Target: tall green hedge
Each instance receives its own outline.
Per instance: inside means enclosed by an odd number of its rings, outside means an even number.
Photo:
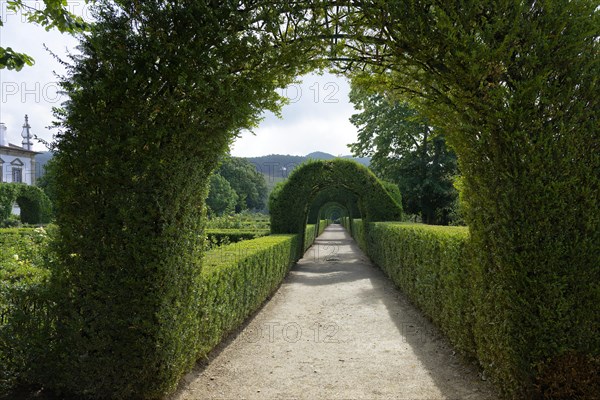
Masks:
[[[490,1],[471,0],[426,2],[417,0],[402,0],[361,7],[347,28],[349,36],[357,38],[346,55],[349,60],[367,59],[357,71],[355,82],[407,99],[437,127],[443,131],[449,145],[456,152],[462,177],[464,216],[477,259],[475,266],[482,290],[474,294],[487,309],[480,311],[492,319],[475,327],[481,340],[491,344],[480,349],[479,357],[485,365],[505,365],[496,375],[506,392],[516,398],[529,398],[531,393],[519,391],[553,375],[568,355],[600,354],[598,306],[600,302],[600,180],[600,126],[598,122],[600,61],[600,10],[596,0]],[[373,32],[375,40],[367,44],[359,40],[365,31]],[[494,349],[504,349],[512,355],[508,364]],[[509,307],[491,299],[512,299]]]
[[[361,213],[358,206],[358,196],[353,192],[347,189],[339,187],[330,187],[319,192],[314,198],[310,205],[308,215],[307,223],[314,224],[322,217],[323,206],[336,204],[341,208],[344,215],[354,218],[359,217]]]
[[[496,381],[504,394],[512,398],[514,393],[528,393],[532,396],[551,399],[593,399],[599,391],[600,358],[594,349],[582,350],[578,353],[566,352],[559,362],[553,362],[551,375],[544,371],[544,364],[532,363],[527,353],[514,352],[514,348],[502,345],[506,341],[518,341],[534,332],[543,331],[538,340],[551,343],[562,343],[562,335],[556,333],[556,320],[548,320],[544,326],[531,326],[533,321],[539,321],[539,309],[530,308],[527,314],[520,316],[519,321],[529,321],[520,325],[523,332],[509,329],[516,321],[498,322],[498,314],[510,310],[520,310],[524,313],[523,303],[528,301],[541,302],[535,297],[515,297],[513,293],[490,290],[491,278],[482,273],[481,257],[473,246],[467,228],[431,226],[419,224],[389,223],[372,223],[366,233],[361,221],[344,220],[345,225],[353,224],[356,239],[370,257],[441,329],[458,349],[468,356],[478,359],[486,374]],[[572,329],[581,329],[584,333],[596,331],[599,325],[593,321],[597,305],[594,286],[590,285],[587,291],[578,292],[587,313]],[[533,371],[538,373],[534,381],[522,378]],[[588,346],[593,343],[588,339],[581,345]],[[571,312],[584,313],[581,309],[573,308]],[[502,341],[488,339],[491,337],[503,337]]]
[[[277,111],[282,103],[275,89],[289,84],[299,72],[309,68],[304,62],[317,50],[298,40],[296,44],[274,46],[274,35],[281,27],[271,5],[241,11],[239,2],[192,1],[176,2],[98,1],[93,4],[94,23],[81,39],[78,55],[72,57],[66,78],[60,83],[69,100],[57,113],[61,126],[56,145],[56,216],[59,228],[55,248],[57,256],[51,279],[59,324],[50,350],[55,353],[46,387],[77,397],[108,398],[158,398],[171,391],[196,359],[202,326],[197,310],[202,264],[205,219],[204,202],[209,175],[237,133],[256,124],[265,109]]]

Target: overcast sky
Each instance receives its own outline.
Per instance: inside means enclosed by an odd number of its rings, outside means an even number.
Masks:
[[[304,155],[314,151],[322,151],[337,155],[349,154],[347,144],[356,140],[356,129],[348,120],[354,111],[348,100],[349,86],[344,78],[328,74],[320,76],[312,74],[302,77],[302,82],[280,91],[292,101],[282,110],[283,118],[279,119],[270,113],[265,113],[265,118],[254,134],[246,132],[235,143],[231,151],[234,156],[255,156],[274,154]],[[32,133],[45,140],[51,140],[53,132],[46,128],[53,122],[52,107],[59,106],[66,98],[57,93],[56,74],[64,74],[64,68],[44,49],[44,45],[63,59],[69,51],[74,51],[77,41],[71,36],[54,31],[46,32],[44,28],[25,22],[22,16],[6,11],[6,0],[0,0],[0,10],[4,24],[0,29],[0,45],[29,54],[35,58],[36,64],[17,72],[0,69],[0,122],[6,123],[9,142],[20,145],[24,115],[28,113]],[[85,17],[90,12],[84,2],[71,1],[70,6],[72,11]],[[44,152],[45,147],[37,141],[33,149]],[[29,1],[27,3],[39,7],[43,2]]]

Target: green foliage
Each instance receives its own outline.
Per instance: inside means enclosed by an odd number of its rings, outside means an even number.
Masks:
[[[358,207],[358,196],[351,191],[342,187],[332,187],[321,190],[315,197],[310,205],[307,222],[315,225],[321,218],[328,217],[327,213],[335,208],[341,214],[345,216],[355,216],[360,215],[360,211]]]
[[[445,227],[416,224],[373,223],[366,239],[369,256],[396,284],[428,316],[435,322],[450,339],[456,348],[472,357],[476,356],[477,352],[473,330],[475,318],[487,318],[479,312],[481,307],[473,303],[475,290],[470,258],[467,250],[468,230],[463,227]],[[510,299],[496,299],[497,302],[512,300]],[[496,366],[502,368],[507,366]]]
[[[206,232],[207,240],[212,243],[218,244],[223,243],[235,243],[239,242],[243,240],[249,240],[268,235],[271,231],[268,229],[253,230],[243,229],[207,229]]]
[[[44,174],[40,177],[36,179],[36,186],[43,190],[52,205],[55,204],[56,200],[57,185],[56,178],[56,164],[52,157],[44,164]]]
[[[40,8],[35,6],[28,5],[26,1],[20,0],[8,0],[3,6],[3,13],[9,11],[17,13],[20,12],[27,16],[28,22],[39,24],[46,27],[46,31],[56,27],[61,32],[75,33],[80,32],[85,29],[86,25],[82,18],[71,13],[67,4],[64,0],[43,0],[44,7]],[[33,58],[23,53],[16,52],[11,48],[0,47],[0,69],[21,70],[25,65],[32,66],[34,62]],[[4,21],[0,19],[0,30],[3,25]]]
[[[50,222],[52,211],[52,205],[49,199],[41,189],[37,187],[28,185],[25,185],[21,187],[18,195],[16,201],[21,210],[21,222],[28,224],[44,224]]]
[[[43,358],[47,351],[47,340],[52,323],[49,316],[48,283],[50,272],[45,268],[46,250],[49,234],[42,228],[22,228],[20,229],[0,229],[0,301],[0,396],[5,395],[18,384],[27,381],[31,382],[39,374]]]
[[[391,196],[379,180],[365,167],[353,161],[338,159],[329,161],[313,161],[296,168],[284,184],[276,186],[270,196],[269,205],[271,216],[271,230],[275,233],[303,233],[308,216],[310,206],[321,191],[335,189],[331,197],[322,197],[321,201],[337,200],[339,202],[346,202],[349,198],[347,192],[352,193],[362,217],[368,221],[397,220],[402,216],[402,208]]]
[[[206,253],[204,260],[204,266],[201,276],[198,313],[201,320],[198,351],[198,357],[204,356],[221,341],[224,336],[235,329],[275,291],[289,270],[290,266],[299,256],[297,252],[299,241],[298,235],[272,235],[216,248]]]
[[[256,166],[245,159],[234,157],[226,157],[219,167],[216,172],[227,180],[237,195],[237,202],[234,210],[238,213],[244,210],[263,210],[266,204],[267,186],[263,175],[257,170]]]
[[[280,100],[273,90],[290,82],[294,75],[324,63],[307,63],[313,56],[347,61],[357,74],[354,81],[408,100],[432,125],[441,129],[458,156],[463,179],[464,212],[474,250],[474,300],[483,316],[474,327],[479,359],[510,397],[529,398],[531,383],[570,352],[594,356],[600,353],[596,308],[600,301],[600,202],[600,137],[597,124],[600,13],[592,0],[517,2],[474,1],[448,2],[397,1],[353,2],[350,8],[327,2],[221,2],[207,1],[160,2],[127,0],[116,3],[101,1],[97,22],[83,40],[63,88],[70,99],[59,115],[63,115],[57,158],[57,217],[60,228],[56,248],[59,258],[51,277],[59,325],[50,347],[55,354],[52,379],[45,384],[74,396],[120,398],[164,396],[194,361],[201,324],[196,312],[203,233],[203,205],[209,175],[237,132],[257,123],[264,108],[277,110]],[[398,208],[373,175],[335,162],[307,165],[274,193],[273,232],[304,232],[310,201],[323,188],[340,185],[357,194],[363,237],[368,237],[369,222],[400,217]]]
[[[50,201],[43,191],[38,187],[17,183],[0,183],[0,221],[6,220],[10,217],[13,204],[16,202],[19,206],[21,210],[21,222],[28,224],[44,224],[50,222],[52,211],[52,205]]]
[[[503,376],[505,380],[517,386],[521,375],[532,367],[522,362],[522,354],[514,352],[514,348],[504,346],[503,342],[489,340],[490,337],[504,337],[506,341],[520,340],[524,333],[512,331],[509,324],[498,324],[498,313],[506,309],[525,309],[522,304],[530,299],[515,297],[509,292],[490,291],[490,279],[482,276],[480,258],[470,239],[467,228],[384,222],[370,224],[365,234],[363,222],[346,218],[343,223],[347,230],[351,223],[355,239],[369,256],[441,329],[450,339],[455,347],[469,357],[477,358],[487,375],[494,377]],[[578,352],[566,360],[561,355],[560,360],[541,363],[534,367],[538,370],[536,390],[558,394],[547,398],[564,398],[557,393],[591,393],[588,387],[600,371],[592,353]],[[542,328],[547,336],[544,340],[555,341],[562,338],[555,334],[555,321],[549,321]],[[529,321],[538,319],[539,310],[532,309],[522,319]],[[588,329],[594,326],[583,323],[579,328]],[[593,293],[579,293],[589,298],[593,300]],[[523,325],[522,330],[532,330],[531,326]],[[493,354],[493,362],[489,362],[489,354]],[[590,310],[595,306],[591,303],[587,303]],[[510,387],[500,386],[504,391]],[[534,390],[533,384],[528,390]]]
[[[11,183],[0,183],[0,220],[4,220],[8,219],[11,214],[13,205],[16,200],[21,189],[22,185]]]
[[[209,215],[213,215],[220,216],[230,214],[234,212],[238,199],[238,195],[227,180],[222,176],[218,174],[212,174],[210,178],[210,184],[206,201],[206,205],[208,209]]]
[[[412,214],[419,214],[427,224],[448,224],[450,214],[457,195],[452,183],[452,177],[458,173],[455,153],[446,148],[443,135],[432,130],[419,114],[407,104],[388,98],[382,94],[373,94],[357,86],[353,86],[349,98],[361,112],[352,116],[350,120],[358,129],[358,141],[349,145],[354,155],[371,157],[371,168],[380,178],[389,180],[399,185],[405,211]]]
[[[477,260],[474,264],[479,281],[478,302],[488,308],[480,310],[492,319],[474,327],[480,339],[489,343],[480,350],[479,358],[486,365],[503,365],[491,372],[508,396],[527,399],[542,365],[570,351],[596,356],[600,353],[597,313],[591,312],[600,301],[597,283],[600,279],[600,176],[600,138],[597,111],[600,107],[598,94],[600,13],[596,2],[592,0],[523,2],[468,1],[427,3],[415,0],[406,0],[362,7],[349,15],[342,29],[349,37],[347,50],[338,53],[341,58],[354,60],[355,82],[376,91],[393,92],[394,97],[409,101],[430,123],[443,131],[449,144],[457,154],[463,180],[464,218],[468,225]],[[487,299],[516,299],[509,308]],[[504,349],[502,354],[515,355],[503,360],[494,349]],[[502,331],[489,326],[502,326]]]
[[[325,229],[331,222],[327,220],[320,220],[318,224],[307,224],[305,229],[304,238],[304,243],[303,252],[304,254],[313,243],[314,243],[315,239],[323,233]]]
[[[237,214],[218,217],[212,217],[208,219],[207,226],[208,229],[213,229],[217,230],[228,229],[257,230],[269,229],[270,225],[270,218],[268,214],[256,213],[245,211],[244,212]]]
[[[237,2],[191,1],[176,2],[98,1],[95,11],[96,22],[85,36],[62,84],[69,101],[57,113],[62,128],[56,142],[56,217],[59,228],[56,249],[58,259],[52,274],[52,292],[57,294],[57,318],[61,321],[50,348],[54,355],[51,378],[44,385],[74,397],[113,398],[158,398],[173,390],[181,376],[195,363],[203,323],[197,311],[204,239],[205,201],[209,176],[235,136],[243,129],[255,126],[266,108],[277,112],[282,100],[275,90],[290,83],[296,75],[315,65],[305,62],[319,49],[309,42],[275,46],[275,38],[281,35],[278,8]],[[289,38],[306,33],[301,20],[284,34]]]

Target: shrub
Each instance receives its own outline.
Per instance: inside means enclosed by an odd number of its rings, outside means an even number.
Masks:
[[[288,272],[290,266],[298,257],[299,236],[295,235],[272,235],[219,247],[206,253],[199,289],[199,304],[200,332],[199,357],[206,355],[229,332],[236,328],[274,292]]]
[[[49,199],[43,191],[37,187],[24,184],[14,183],[0,183],[0,221],[9,219],[13,205],[16,201],[21,210],[21,222],[29,224],[42,224],[50,222],[52,211],[52,205]]]
[[[268,235],[271,232],[267,229],[206,229],[206,235],[209,242],[220,244],[226,241],[229,243],[235,243],[243,240],[247,240],[256,238]]]
[[[42,356],[47,352],[48,340],[52,322],[50,314],[48,283],[50,271],[46,269],[44,260],[48,239],[45,229],[22,229],[0,229],[0,301],[0,396],[4,395],[17,384],[34,381],[40,373]]]
[[[371,258],[440,328],[449,338],[456,348],[466,355],[477,358],[486,373],[496,381],[508,397],[515,397],[514,393],[537,393],[545,398],[585,398],[594,391],[588,387],[600,373],[597,353],[592,349],[593,342],[580,343],[582,348],[589,346],[589,351],[572,352],[566,345],[558,356],[533,364],[526,354],[515,352],[513,347],[502,345],[507,342],[519,341],[542,328],[530,325],[533,321],[539,321],[539,313],[545,310],[534,307],[524,307],[523,302],[531,301],[536,297],[515,297],[513,292],[490,286],[494,283],[484,272],[481,261],[482,255],[475,251],[466,227],[446,227],[415,224],[381,222],[366,225],[362,221],[345,219],[343,224],[352,229],[354,237]],[[586,321],[593,317],[595,304],[589,303],[587,310],[587,316],[581,319],[581,324],[571,327],[584,331],[580,334],[583,338],[588,330],[598,329]],[[546,343],[561,343],[562,338],[553,325],[549,326],[537,339]],[[517,310],[530,312],[512,320],[501,320],[498,315],[508,310]],[[525,378],[533,368],[536,372],[536,388],[530,379]],[[594,296],[589,293],[581,292],[582,303]],[[518,322],[521,329],[511,329]],[[488,340],[491,336],[503,340]],[[585,310],[574,309],[580,314]]]

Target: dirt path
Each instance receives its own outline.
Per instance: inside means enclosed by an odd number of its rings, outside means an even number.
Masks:
[[[327,229],[292,270],[276,294],[243,328],[212,353],[208,365],[200,365],[184,379],[173,399],[373,399],[496,399],[497,395],[489,384],[481,380],[473,368],[461,361],[433,326],[413,307],[380,270],[373,266],[341,226],[333,225]]]

